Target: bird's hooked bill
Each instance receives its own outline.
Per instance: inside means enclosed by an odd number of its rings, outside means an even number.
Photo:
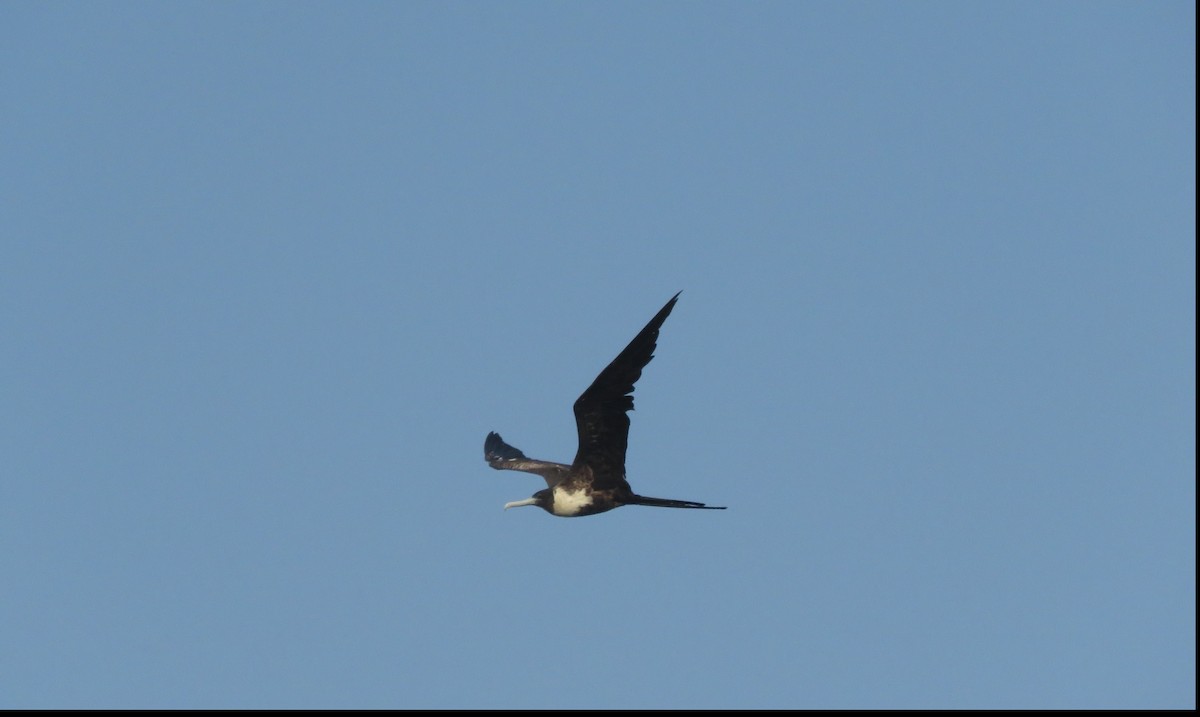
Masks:
[[[537,499],[532,497],[527,499],[506,503],[503,508],[506,510],[513,507],[520,507],[524,506],[533,505],[537,503]]]

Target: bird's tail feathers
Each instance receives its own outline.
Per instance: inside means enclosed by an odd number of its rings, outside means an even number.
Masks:
[[[655,498],[635,495],[626,503],[632,505],[642,505],[656,507],[678,508],[701,509],[720,510],[727,509],[723,506],[709,506],[703,503],[689,501]]]

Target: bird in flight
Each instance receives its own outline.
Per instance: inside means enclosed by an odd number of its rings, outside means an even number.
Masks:
[[[493,469],[514,470],[537,474],[547,482],[547,488],[536,492],[531,498],[505,504],[505,508],[535,505],[558,517],[578,517],[596,514],[627,505],[716,510],[725,508],[689,501],[645,497],[635,494],[626,479],[625,461],[630,420],[626,412],[633,409],[632,391],[643,369],[653,356],[659,331],[678,299],[678,292],[601,373],[574,404],[578,435],[578,450],[573,463],[569,465],[528,458],[523,452],[504,442],[499,434],[490,431],[484,443],[485,460]]]

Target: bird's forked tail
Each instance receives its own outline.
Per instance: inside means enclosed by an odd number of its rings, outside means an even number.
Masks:
[[[708,506],[703,503],[679,500],[654,498],[636,495],[625,503],[631,505],[642,505],[654,507],[680,508],[699,509],[722,510],[727,508],[723,506]]]

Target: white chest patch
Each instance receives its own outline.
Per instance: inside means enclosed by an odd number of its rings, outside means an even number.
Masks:
[[[558,516],[567,517],[576,515],[582,510],[592,504],[592,497],[583,491],[572,493],[556,486],[553,493],[554,498],[553,513]]]

